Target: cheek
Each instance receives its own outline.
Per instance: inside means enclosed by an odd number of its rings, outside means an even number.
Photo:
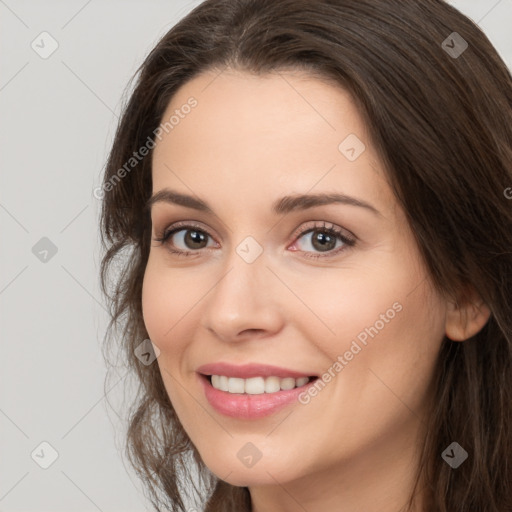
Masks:
[[[190,287],[180,286],[173,273],[166,269],[150,255],[144,276],[142,290],[142,308],[144,324],[150,339],[161,351],[156,361],[159,367],[166,391],[173,405],[179,409],[180,399],[179,387],[176,389],[174,376],[179,374],[180,355],[187,349],[185,341],[187,337],[183,331],[187,317],[185,316],[193,303],[191,298],[189,301]]]
[[[349,278],[322,282],[321,294],[317,285],[308,285],[304,292],[309,299],[308,306],[323,322],[303,316],[302,329],[308,339],[313,340],[319,350],[328,356],[332,375],[345,375],[335,386],[338,393],[360,393],[364,390],[374,397],[386,395],[386,385],[399,396],[406,398],[410,404],[420,406],[430,380],[444,334],[444,314],[443,303],[431,288],[428,280],[424,280],[412,265],[399,267],[395,264],[385,269],[370,273],[359,273],[357,280]]]
[[[170,328],[172,319],[164,311],[173,312],[172,304],[170,304],[170,297],[165,294],[162,279],[158,279],[157,274],[152,268],[151,264],[148,262],[143,282],[142,293],[142,309],[144,322],[148,333],[152,341],[158,345],[166,330]]]
[[[401,290],[400,283],[385,281],[382,276],[356,271],[346,272],[338,277],[327,274],[320,279],[308,282],[301,287],[301,292],[306,299],[311,314],[295,314],[295,320],[301,319],[307,338],[323,345],[321,350],[333,360],[339,355],[350,349],[353,341],[357,341],[361,347],[369,346],[369,340],[391,330],[389,326],[400,322],[405,315],[404,310],[410,311],[410,307],[405,308],[408,301]]]
[[[182,336],[175,335],[184,324],[181,319],[186,320],[186,316],[193,314],[192,308],[204,294],[206,290],[201,290],[201,286],[192,286],[190,276],[186,277],[184,273],[172,272],[150,256],[144,276],[142,291],[142,306],[144,323],[151,339],[162,349],[166,350],[171,347],[168,341],[173,340],[172,348],[176,349]]]

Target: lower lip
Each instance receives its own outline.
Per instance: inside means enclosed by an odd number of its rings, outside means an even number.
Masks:
[[[299,395],[307,390],[317,379],[312,380],[305,385],[289,390],[283,390],[273,393],[253,394],[235,394],[219,390],[213,387],[206,376],[198,374],[204,390],[206,398],[213,408],[220,413],[226,416],[248,419],[254,419],[264,417],[272,414],[280,410],[286,406],[294,402],[298,402]]]

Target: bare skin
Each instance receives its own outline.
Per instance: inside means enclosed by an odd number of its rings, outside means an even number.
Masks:
[[[477,303],[460,308],[434,290],[405,217],[390,188],[360,116],[347,92],[322,80],[290,72],[259,77],[232,69],[201,74],[178,90],[164,115],[165,121],[193,95],[198,105],[157,142],[153,156],[153,194],[165,188],[205,200],[215,214],[161,201],[152,206],[153,239],[179,221],[196,223],[197,227],[183,228],[164,243],[153,241],[143,284],[143,317],[152,342],[161,350],[158,362],[167,391],[180,420],[206,465],[220,478],[236,486],[249,486],[254,512],[396,512],[403,510],[412,488],[433,369],[445,334],[454,341],[463,341],[483,328],[490,311]],[[202,364],[221,361],[239,364],[256,361],[320,376],[342,355],[347,364],[307,404],[295,403],[270,416],[251,420],[226,417],[213,409],[205,397],[195,370]],[[329,204],[276,215],[270,207],[281,196],[334,192],[360,199],[379,211],[349,204]],[[298,235],[300,227],[324,232],[324,223],[357,241],[351,247],[332,234],[328,245],[314,244],[315,231]],[[338,146],[351,133],[364,143],[366,149],[352,162]],[[343,356],[360,333],[373,326],[384,326],[349,360]],[[250,264],[235,250],[250,235],[264,251]],[[256,464],[247,468],[236,455],[248,441],[263,454]],[[204,249],[186,243],[192,231],[199,229],[205,234]],[[168,249],[194,252],[188,256],[173,255]],[[420,492],[417,510],[422,512]]]

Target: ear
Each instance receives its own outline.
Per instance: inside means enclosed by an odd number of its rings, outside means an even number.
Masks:
[[[465,298],[462,302],[450,300],[447,304],[445,327],[445,335],[453,341],[464,341],[470,338],[479,332],[487,322],[490,316],[490,310],[473,288],[466,290]]]

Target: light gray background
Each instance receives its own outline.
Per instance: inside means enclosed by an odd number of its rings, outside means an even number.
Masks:
[[[136,477],[119,453],[124,442],[123,424],[105,403],[104,386],[105,368],[100,347],[108,318],[99,289],[99,246],[98,223],[99,204],[92,192],[98,185],[120,111],[122,94],[128,81],[151,48],[166,31],[200,1],[168,0],[80,0],[56,1],[0,0],[0,110],[1,114],[0,259],[0,309],[1,333],[0,388],[0,512],[84,511],[123,512],[150,510]],[[512,0],[458,0],[450,2],[480,25],[512,69]],[[45,30],[58,42],[58,48],[47,60],[40,57],[30,45]],[[42,263],[31,250],[42,237],[48,237],[57,248],[57,254]],[[47,469],[42,469],[30,456],[36,448],[41,461],[51,452],[38,446],[45,440],[58,452],[58,459]],[[111,403],[122,395],[125,382],[121,375],[107,397]]]

